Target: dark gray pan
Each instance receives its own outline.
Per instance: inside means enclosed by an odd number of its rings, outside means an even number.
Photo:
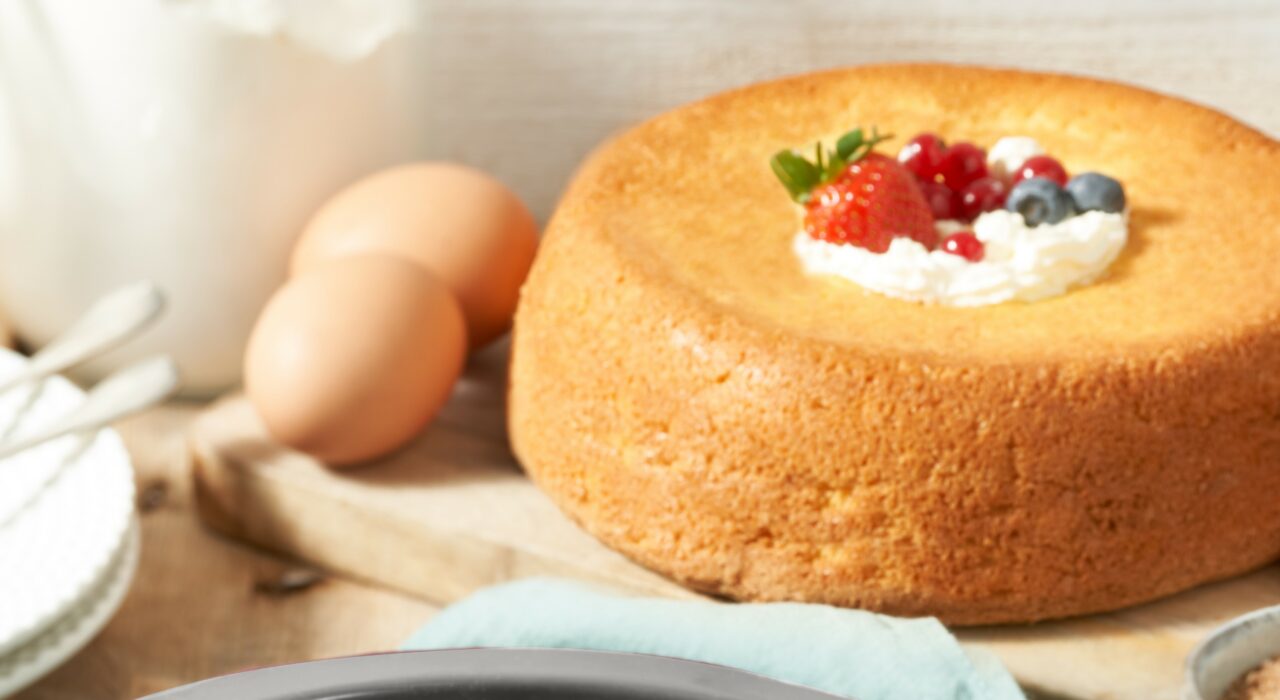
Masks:
[[[400,652],[323,660],[255,670],[211,679],[149,696],[146,700],[633,700],[833,700],[836,696],[722,666],[650,655],[554,649],[452,649],[448,650]]]

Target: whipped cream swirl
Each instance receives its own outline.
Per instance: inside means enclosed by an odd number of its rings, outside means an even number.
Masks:
[[[1012,301],[1034,301],[1060,295],[1072,287],[1094,282],[1117,257],[1128,239],[1127,215],[1090,211],[1050,224],[1028,227],[1018,213],[999,210],[980,215],[970,226],[956,221],[940,221],[936,225],[941,237],[959,230],[970,230],[986,245],[983,259],[976,263],[940,250],[929,251],[921,244],[908,238],[896,238],[885,253],[877,254],[856,246],[818,241],[802,231],[794,238],[793,249],[808,274],[839,276],[874,292],[907,300],[951,306],[973,307]]]

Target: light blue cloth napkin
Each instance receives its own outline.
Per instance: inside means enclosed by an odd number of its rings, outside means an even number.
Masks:
[[[482,590],[439,613],[403,645],[406,650],[460,647],[546,647],[645,653],[716,663],[862,700],[1023,700],[1023,695],[1009,674],[993,658],[968,654],[935,618],[903,619],[821,605],[789,603],[737,604],[615,596],[578,583],[551,579],[529,579]]]

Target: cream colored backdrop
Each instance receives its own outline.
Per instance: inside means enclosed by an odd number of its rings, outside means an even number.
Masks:
[[[1234,2],[1090,0],[1044,2],[909,0],[884,1],[783,0],[438,0],[432,3],[432,56],[437,68],[429,88],[438,101],[429,125],[436,155],[467,161],[496,172],[519,190],[545,218],[573,167],[591,147],[614,130],[668,108],[729,87],[789,73],[862,62],[944,60],[1074,72],[1129,81],[1214,105],[1275,134],[1280,132],[1280,0]]]

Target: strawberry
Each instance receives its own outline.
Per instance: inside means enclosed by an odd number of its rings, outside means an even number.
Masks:
[[[931,210],[910,172],[895,159],[878,153],[870,153],[860,159],[849,164],[833,181],[819,186],[806,206],[805,229],[814,238],[834,243],[850,243],[877,253],[886,252],[894,237],[906,237],[915,240],[931,250],[937,246],[938,239]]]
[[[932,251],[939,242],[930,207],[909,171],[895,159],[873,152],[874,145],[885,139],[873,130],[870,137],[864,137],[862,129],[856,129],[839,138],[834,149],[824,152],[821,144],[816,145],[814,162],[788,149],[775,155],[771,164],[775,173],[787,188],[793,199],[805,208],[804,226],[811,237],[828,242],[852,244],[876,253],[886,252],[894,237],[912,238]]]

